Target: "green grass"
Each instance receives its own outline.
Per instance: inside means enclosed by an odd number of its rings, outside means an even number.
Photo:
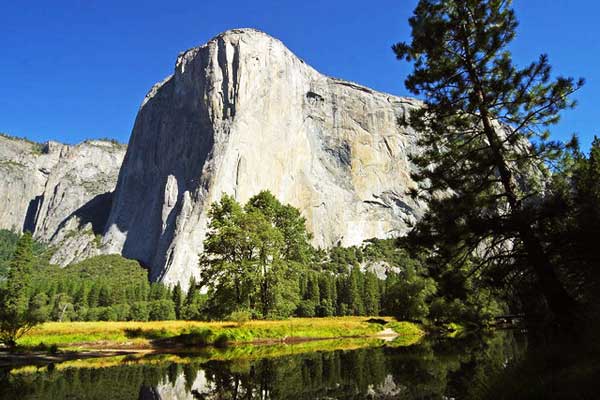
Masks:
[[[425,333],[421,327],[415,323],[403,321],[392,321],[385,325],[385,328],[390,328],[396,332],[400,336],[405,336],[409,337],[411,336],[415,336],[422,337]]]
[[[136,354],[68,360],[55,364],[51,369],[59,371],[74,368],[93,369],[129,365],[154,365],[166,363],[184,364],[197,363],[203,363],[209,361],[250,361],[259,359],[272,358],[317,352],[345,351],[383,345],[382,340],[371,338],[351,338],[347,339],[337,339],[305,342],[292,344],[255,345],[247,344],[220,349],[214,347],[200,348],[192,352],[187,350],[182,354],[174,353],[164,354]],[[36,365],[26,365],[10,370],[13,375],[45,372],[49,368]]]
[[[366,322],[367,317],[340,317],[338,318],[299,318],[275,321],[250,321],[241,325],[230,322],[166,321],[146,322],[51,322],[40,325],[19,340],[18,345],[25,347],[35,347],[42,343],[46,345],[57,345],[62,348],[77,348],[81,349],[116,346],[123,347],[152,347],[152,341],[159,339],[171,339],[176,343],[192,346],[201,345],[222,345],[226,343],[234,344],[265,341],[280,341],[294,339],[340,338],[372,336],[384,329],[381,325]],[[391,328],[403,337],[419,337],[424,334],[420,327],[410,322],[393,322],[386,324],[385,328]]]

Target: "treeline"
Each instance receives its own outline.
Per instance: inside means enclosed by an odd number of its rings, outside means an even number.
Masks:
[[[56,321],[77,321],[156,320],[175,319],[175,309],[171,300],[172,292],[162,284],[149,283],[147,272],[135,261],[125,259],[117,254],[95,257],[61,269],[55,266],[48,266],[42,270],[37,270],[33,275],[31,287],[31,301],[37,304],[45,319]]]
[[[410,237],[406,240],[372,240],[362,246],[346,248],[337,246],[327,251],[313,248],[302,217],[297,209],[280,203],[270,192],[262,192],[242,206],[227,195],[212,206],[210,228],[198,269],[200,278],[191,282],[186,292],[178,285],[172,288],[148,281],[147,271],[136,262],[116,255],[100,256],[63,268],[48,264],[49,250],[29,237],[24,254],[14,254],[20,241],[19,236],[7,231],[0,231],[0,288],[7,288],[11,265],[31,264],[31,274],[27,278],[25,307],[34,310],[36,320],[68,321],[157,320],[179,319],[204,320],[235,318],[257,318],[318,317],[356,315],[393,315],[400,319],[427,321],[433,323],[464,322],[483,323],[504,312],[535,312],[543,307],[530,274],[515,274],[499,265],[496,269],[478,270],[476,255],[470,254],[460,263],[450,263]],[[581,152],[575,144],[564,154],[549,183],[545,206],[554,209],[561,218],[549,218],[537,228],[540,236],[551,245],[547,250],[558,267],[562,282],[579,302],[592,305],[598,297],[599,289],[597,240],[600,223],[600,140],[595,139],[588,155]],[[508,278],[515,280],[509,291],[502,281]]]
[[[251,198],[243,207],[230,196],[224,195],[219,202],[213,204],[209,213],[210,223],[203,254],[200,259],[201,280],[192,287],[206,292],[205,315],[211,318],[226,318],[233,315],[245,315],[249,318],[282,318],[297,316],[376,315],[382,310],[382,302],[385,296],[385,274],[381,280],[360,265],[360,249],[333,249],[330,253],[315,250],[310,244],[310,237],[305,227],[305,220],[297,209],[280,203],[271,193],[264,191]]]
[[[283,318],[294,316],[392,315],[403,320],[414,320],[444,323],[452,321],[482,323],[505,311],[506,306],[492,289],[487,288],[478,274],[472,274],[467,266],[459,268],[439,263],[423,250],[412,255],[396,240],[373,240],[361,247],[335,247],[328,251],[313,248],[309,243],[310,237],[305,228],[305,221],[297,209],[280,203],[271,193],[264,191],[253,197],[243,206],[227,195],[212,206],[210,213],[211,221],[203,255],[200,260],[201,280],[191,286],[206,291],[203,313],[206,318],[226,318],[243,314],[251,318]]]
[[[136,262],[117,255],[98,256],[63,268],[49,264],[47,260],[47,252],[43,245],[22,236],[20,242],[31,242],[33,249],[32,254],[20,254],[18,258],[13,256],[17,244],[18,236],[7,231],[2,231],[4,251],[0,254],[0,265],[6,266],[0,280],[8,271],[10,264],[24,264],[28,258],[32,260],[27,278],[26,293],[30,310],[34,310],[36,319],[46,321],[78,321],[155,320],[176,319],[175,308],[172,299],[174,293],[162,284],[149,282],[147,271]],[[3,279],[5,287],[8,279]]]
[[[297,209],[280,203],[273,195],[265,191],[255,196],[243,207],[227,195],[212,206],[210,228],[199,264],[200,280],[192,280],[185,292],[180,285],[170,288],[159,283],[149,283],[147,271],[135,261],[116,255],[99,256],[62,268],[49,264],[46,249],[40,244],[28,239],[32,270],[27,285],[27,301],[37,320],[64,321],[81,321],[168,320],[175,319],[198,320],[268,318],[393,315],[403,320],[429,321],[439,323],[454,321],[481,323],[504,311],[505,305],[464,268],[436,267],[426,255],[412,256],[394,240],[372,240],[360,247],[335,247],[327,251],[313,248],[302,217]],[[4,231],[0,265],[23,262],[11,257],[19,241],[17,235]]]

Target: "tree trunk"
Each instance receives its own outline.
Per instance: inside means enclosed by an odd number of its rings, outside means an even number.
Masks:
[[[521,219],[522,205],[516,194],[512,174],[502,154],[500,140],[492,124],[484,105],[480,105],[480,111],[484,128],[496,165],[498,169],[503,187],[506,194],[512,215],[517,218],[519,226],[518,231],[526,253],[528,262],[535,272],[538,283],[551,311],[560,319],[565,320],[573,317],[573,312],[576,307],[576,302],[568,293],[558,278],[555,271],[539,239],[535,234],[527,221]],[[480,91],[480,99],[483,100],[483,95]]]
[[[572,320],[574,316],[574,312],[577,306],[576,302],[568,293],[558,278],[557,274],[540,243],[539,239],[534,234],[529,226],[525,226],[520,233],[521,238],[527,254],[527,258],[529,263],[535,272],[538,284],[547,302],[550,309],[559,320]]]
[[[5,343],[8,348],[10,349],[14,349],[16,346],[16,340],[13,338],[8,338]]]
[[[518,220],[518,232],[526,253],[528,262],[535,272],[540,289],[547,301],[550,310],[560,319],[565,320],[572,319],[577,303],[568,293],[558,278],[554,269],[539,239],[527,221],[522,220],[522,204],[517,195],[517,191],[514,185],[512,173],[503,154],[503,146],[502,142],[493,126],[487,103],[485,89],[477,72],[469,40],[470,32],[475,31],[464,24],[461,28],[461,40],[465,56],[465,61],[464,65],[467,71],[475,92],[475,105],[479,110],[484,132],[489,143],[494,163],[499,172],[501,183],[508,200],[512,216]],[[470,11],[464,2],[460,9],[465,21],[470,21]]]

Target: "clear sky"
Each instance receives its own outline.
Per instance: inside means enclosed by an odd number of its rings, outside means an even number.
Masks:
[[[171,73],[178,53],[188,48],[200,45],[224,30],[252,26],[280,39],[295,53],[322,73],[350,80],[397,95],[408,95],[403,83],[410,65],[396,61],[390,47],[393,43],[409,39],[408,19],[418,0],[320,0],[187,1],[67,0],[33,0],[28,2],[2,1],[0,5],[0,131],[40,141],[52,139],[74,144],[87,138],[110,137],[127,142],[140,103],[151,86]],[[567,139],[574,132],[579,133],[583,147],[587,148],[594,134],[600,134],[600,111],[595,100],[600,91],[600,4],[595,0],[513,0],[521,24],[512,49],[516,61],[523,65],[537,58],[540,53],[548,53],[556,74],[586,77],[587,84],[577,95],[579,108],[565,113],[561,122],[553,131],[556,139]]]

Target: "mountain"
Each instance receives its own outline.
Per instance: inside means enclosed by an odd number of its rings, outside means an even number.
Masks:
[[[198,274],[197,262],[207,230],[209,206],[226,192],[242,203],[262,190],[269,190],[280,200],[301,209],[316,247],[357,245],[367,239],[397,237],[406,233],[410,224],[422,215],[424,205],[416,203],[406,192],[414,185],[408,155],[418,150],[415,145],[418,134],[405,123],[410,110],[421,105],[417,100],[381,93],[355,83],[324,76],[296,56],[279,41],[254,29],[235,29],[220,34],[202,46],[181,53],[177,59],[174,73],[151,89],[140,106],[128,147],[108,141],[90,140],[74,146],[51,142],[44,145],[0,135],[0,224],[0,228],[16,231],[31,230],[37,239],[50,243],[55,252],[51,262],[63,265],[95,255],[117,253],[137,260],[149,269],[151,280],[187,286],[190,277]]]
[[[20,232],[26,230],[31,231],[36,239],[51,243],[57,250],[52,261],[64,265],[74,260],[83,258],[100,252],[90,243],[98,240],[104,229],[110,209],[114,189],[125,152],[126,146],[109,141],[91,140],[72,146],[50,141],[44,145],[0,134],[0,179],[3,183],[0,187],[0,228]]]
[[[174,73],[151,89],[139,110],[120,173],[102,243],[102,251],[136,259],[149,268],[151,279],[171,284],[181,282],[185,287],[190,277],[197,274],[198,254],[202,252],[210,204],[226,192],[242,202],[266,188],[283,202],[298,207],[306,218],[316,246],[355,245],[371,237],[386,238],[402,235],[422,213],[423,206],[414,202],[406,193],[414,184],[408,154],[415,151],[416,132],[409,127],[400,127],[411,109],[420,105],[417,100],[380,93],[360,85],[322,75],[296,56],[278,40],[254,29],[236,29],[220,34],[204,45],[181,53],[176,62]]]

